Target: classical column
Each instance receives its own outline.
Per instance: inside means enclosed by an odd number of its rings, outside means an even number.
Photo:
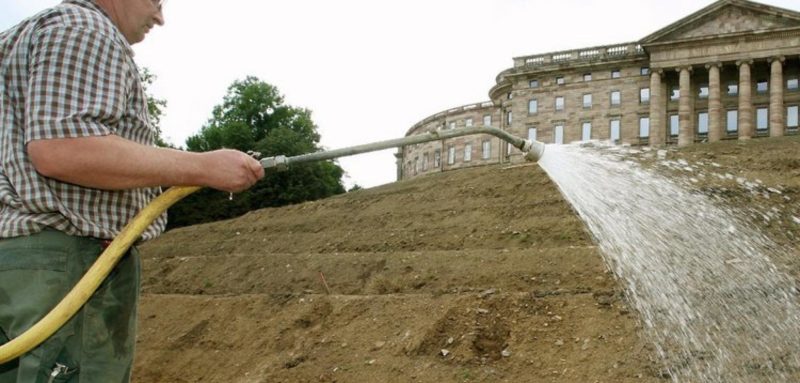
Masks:
[[[737,64],[739,67],[739,90],[738,121],[738,136],[740,140],[746,140],[752,138],[753,134],[753,110],[752,93],[751,70],[752,60],[747,61],[738,61]]]
[[[775,137],[784,135],[785,127],[785,123],[784,87],[783,84],[784,80],[783,73],[783,64],[786,57],[781,56],[769,59],[771,66],[770,89],[769,120],[769,124],[770,136]]]
[[[678,146],[685,146],[693,144],[695,135],[694,133],[693,114],[693,100],[691,88],[691,74],[692,68],[690,66],[677,69],[680,73],[679,82],[680,91],[679,108],[679,129]]]
[[[664,101],[664,97],[662,88],[662,80],[663,70],[654,69],[651,71],[650,86],[650,135],[649,142],[651,146],[659,146],[665,144],[666,132],[665,125],[666,105]]]
[[[713,142],[720,141],[723,136],[722,114],[721,91],[720,71],[721,67],[721,63],[706,64],[709,75],[709,99],[708,104],[709,126],[708,138],[709,142]]]

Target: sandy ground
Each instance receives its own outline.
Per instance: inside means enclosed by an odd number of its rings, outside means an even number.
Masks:
[[[134,382],[670,382],[642,332],[637,314],[629,309],[619,284],[608,271],[586,228],[537,164],[460,170],[396,183],[315,202],[253,212],[237,219],[175,230],[141,247],[145,269]],[[782,245],[799,255],[796,236],[800,227],[800,138],[788,138],[697,145],[690,148],[643,151],[630,154],[645,164],[739,209]],[[800,275],[800,263],[785,258],[782,264],[796,276]],[[681,166],[664,166],[666,159]]]

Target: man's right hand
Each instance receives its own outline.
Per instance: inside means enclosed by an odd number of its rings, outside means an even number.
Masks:
[[[207,172],[206,179],[203,180],[203,185],[216,189],[229,192],[240,192],[249,188],[254,185],[257,181],[264,177],[265,172],[260,162],[252,157],[242,152],[228,149],[222,149],[210,152],[201,153],[202,161]]]

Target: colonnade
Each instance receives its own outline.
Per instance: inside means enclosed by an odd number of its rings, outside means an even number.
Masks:
[[[692,75],[696,66],[688,65],[674,68],[679,75],[679,94],[678,107],[679,123],[678,146],[685,146],[694,143],[696,132],[694,115],[695,95],[692,91]],[[769,92],[769,136],[784,136],[786,125],[783,65],[786,61],[784,56],[767,58],[770,67]],[[742,60],[734,62],[738,69],[738,139],[743,140],[752,138],[755,134],[752,73],[753,60]],[[708,142],[720,141],[726,135],[723,126],[722,85],[720,75],[723,65],[719,61],[703,65],[708,72]],[[666,129],[667,123],[664,81],[665,69],[652,69],[650,83],[651,92],[650,109],[651,133],[649,139],[650,145],[664,145],[667,138]]]

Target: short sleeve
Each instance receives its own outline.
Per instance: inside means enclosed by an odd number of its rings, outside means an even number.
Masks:
[[[114,40],[96,31],[72,27],[56,26],[39,31],[31,43],[32,47],[29,63],[29,79],[26,103],[25,143],[39,139],[72,138],[113,134],[117,122],[122,118],[125,109],[127,89],[129,85],[124,51],[116,45]]]

